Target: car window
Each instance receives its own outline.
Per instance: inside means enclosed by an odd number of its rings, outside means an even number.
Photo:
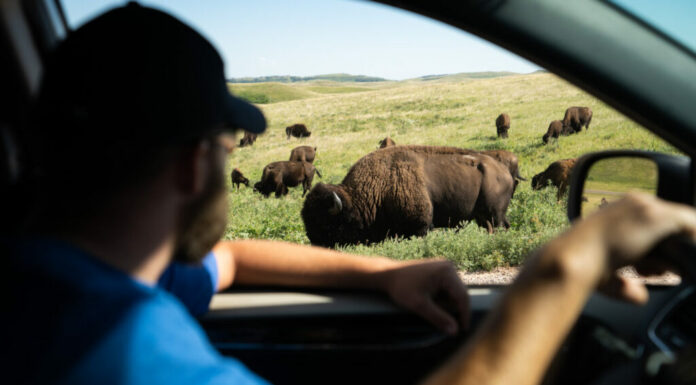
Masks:
[[[302,186],[289,189],[288,195],[278,199],[253,192],[254,183],[261,181],[263,168],[270,162],[288,160],[292,149],[304,145],[317,149],[313,164],[322,177],[315,176],[313,183],[340,184],[355,161],[378,148],[380,140],[388,136],[399,145],[451,146],[482,151],[509,150],[519,158],[519,183],[506,211],[509,229],[498,228],[490,235],[486,228],[467,221],[429,231],[426,236],[390,237],[380,243],[341,245],[340,250],[370,255],[381,255],[400,260],[442,256],[457,264],[470,284],[509,283],[526,255],[569,226],[566,214],[566,198],[552,176],[541,178],[554,162],[605,149],[637,149],[679,154],[677,149],[596,98],[538,66],[464,32],[417,15],[379,5],[360,2],[305,1],[282,4],[269,1],[243,2],[208,2],[204,5],[181,1],[142,2],[170,12],[194,26],[217,46],[225,60],[230,91],[260,106],[268,120],[268,131],[254,140],[240,137],[241,144],[228,160],[228,176],[237,168],[249,181],[247,186],[230,184],[229,196],[230,210],[225,239],[263,238],[310,244],[300,212],[305,201]],[[74,28],[119,2],[62,0],[70,26]],[[502,113],[509,116],[508,138],[499,137],[496,120]],[[298,138],[288,135],[287,127],[302,123],[312,135]],[[575,114],[565,119],[568,107],[588,107]],[[533,189],[533,182],[542,180],[540,189]]]
[[[688,0],[681,0],[665,2],[658,2],[647,0],[611,0],[611,2],[669,36],[685,46],[693,52],[696,51],[696,26],[693,22],[693,16],[696,11],[696,3]]]

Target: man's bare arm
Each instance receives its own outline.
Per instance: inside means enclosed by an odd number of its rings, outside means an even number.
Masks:
[[[477,332],[457,354],[427,380],[426,384],[539,384],[554,354],[577,318],[590,294],[597,288],[610,288],[612,294],[635,303],[647,301],[647,291],[641,283],[622,278],[615,274],[616,268],[638,262],[655,244],[669,235],[684,234],[693,237],[696,233],[696,212],[690,207],[660,201],[652,196],[632,195],[577,223],[572,229],[552,241],[530,258],[516,282],[510,286],[500,303],[489,315]]]
[[[445,332],[454,335],[460,327],[468,325],[468,294],[453,265],[447,261],[433,259],[403,262],[381,257],[369,257],[352,255],[323,248],[280,242],[256,240],[218,242],[213,251],[218,262],[219,278],[218,290],[223,290],[234,284],[270,285],[339,288],[357,288],[384,291],[399,305],[415,312]],[[460,318],[456,320],[434,301],[434,297],[441,295],[447,299],[452,307],[458,309]]]

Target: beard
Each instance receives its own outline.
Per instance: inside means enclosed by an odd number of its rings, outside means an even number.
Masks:
[[[224,177],[221,164],[212,162],[216,165],[200,197],[187,205],[183,210],[180,220],[176,247],[173,257],[174,261],[192,264],[198,264],[221,238],[226,227],[228,209]]]

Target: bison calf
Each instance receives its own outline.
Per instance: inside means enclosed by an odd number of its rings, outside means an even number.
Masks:
[[[248,178],[246,178],[238,168],[233,169],[233,170],[231,174],[231,180],[233,185],[236,185],[237,190],[239,190],[239,188],[240,184],[244,184],[245,186],[249,187],[249,182]]]
[[[550,123],[546,133],[542,137],[542,141],[547,145],[549,138],[553,138],[557,139],[561,136],[565,136],[570,135],[576,133],[573,129],[568,126],[564,126],[563,121],[555,120]]]
[[[501,113],[497,118],[495,122],[497,130],[497,136],[501,138],[508,138],[508,131],[510,127],[511,121],[509,115],[505,113]]]
[[[572,128],[576,132],[581,132],[583,126],[588,130],[591,122],[592,116],[592,110],[588,107],[569,107],[565,112],[563,120],[563,125]]]
[[[557,199],[560,200],[565,193],[568,187],[569,179],[572,169],[576,162],[576,158],[570,158],[556,161],[552,163],[542,172],[534,176],[531,183],[534,190],[539,190],[546,186],[549,181],[558,188]]]
[[[421,146],[395,146],[372,152],[356,162],[339,185],[318,183],[308,194],[301,212],[308,237],[312,244],[330,247],[340,244],[349,244],[379,242],[389,236],[422,236],[435,227],[457,227],[462,221],[473,220],[490,231],[499,226],[510,227],[505,214],[511,198],[513,189],[513,179],[504,165],[490,157],[478,153],[464,154],[465,150],[449,147]]]
[[[304,124],[295,124],[290,126],[286,127],[286,132],[287,138],[288,140],[292,136],[299,138],[307,137],[311,136],[311,133]]]
[[[267,197],[274,191],[276,198],[288,194],[288,187],[295,187],[302,183],[303,191],[303,197],[311,187],[315,171],[320,178],[321,175],[312,164],[307,162],[287,161],[273,162],[264,167],[261,180],[254,185],[254,191],[257,191]]]
[[[303,161],[313,163],[316,155],[316,151],[317,147],[305,146],[299,146],[291,150],[289,161]]]
[[[397,144],[388,136],[379,142],[379,149],[384,148],[394,146]]]

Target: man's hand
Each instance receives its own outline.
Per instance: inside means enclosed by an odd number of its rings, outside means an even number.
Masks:
[[[565,234],[550,243],[548,247],[558,249],[565,249],[561,253],[567,256],[573,254],[585,264],[587,275],[592,277],[603,292],[635,303],[644,303],[647,299],[647,290],[640,281],[619,276],[615,269],[628,265],[636,265],[639,272],[648,271],[658,262],[643,258],[660,242],[669,236],[682,235],[696,240],[696,211],[691,207],[661,200],[653,196],[642,194],[629,194],[623,199],[611,204],[580,222]]]
[[[459,277],[453,264],[447,260],[427,260],[408,262],[392,269],[387,272],[385,290],[397,304],[416,313],[447,334],[453,335],[457,333],[460,326],[467,329],[469,321],[469,299],[466,286]],[[448,313],[446,309],[456,309],[458,313],[458,321]]]

